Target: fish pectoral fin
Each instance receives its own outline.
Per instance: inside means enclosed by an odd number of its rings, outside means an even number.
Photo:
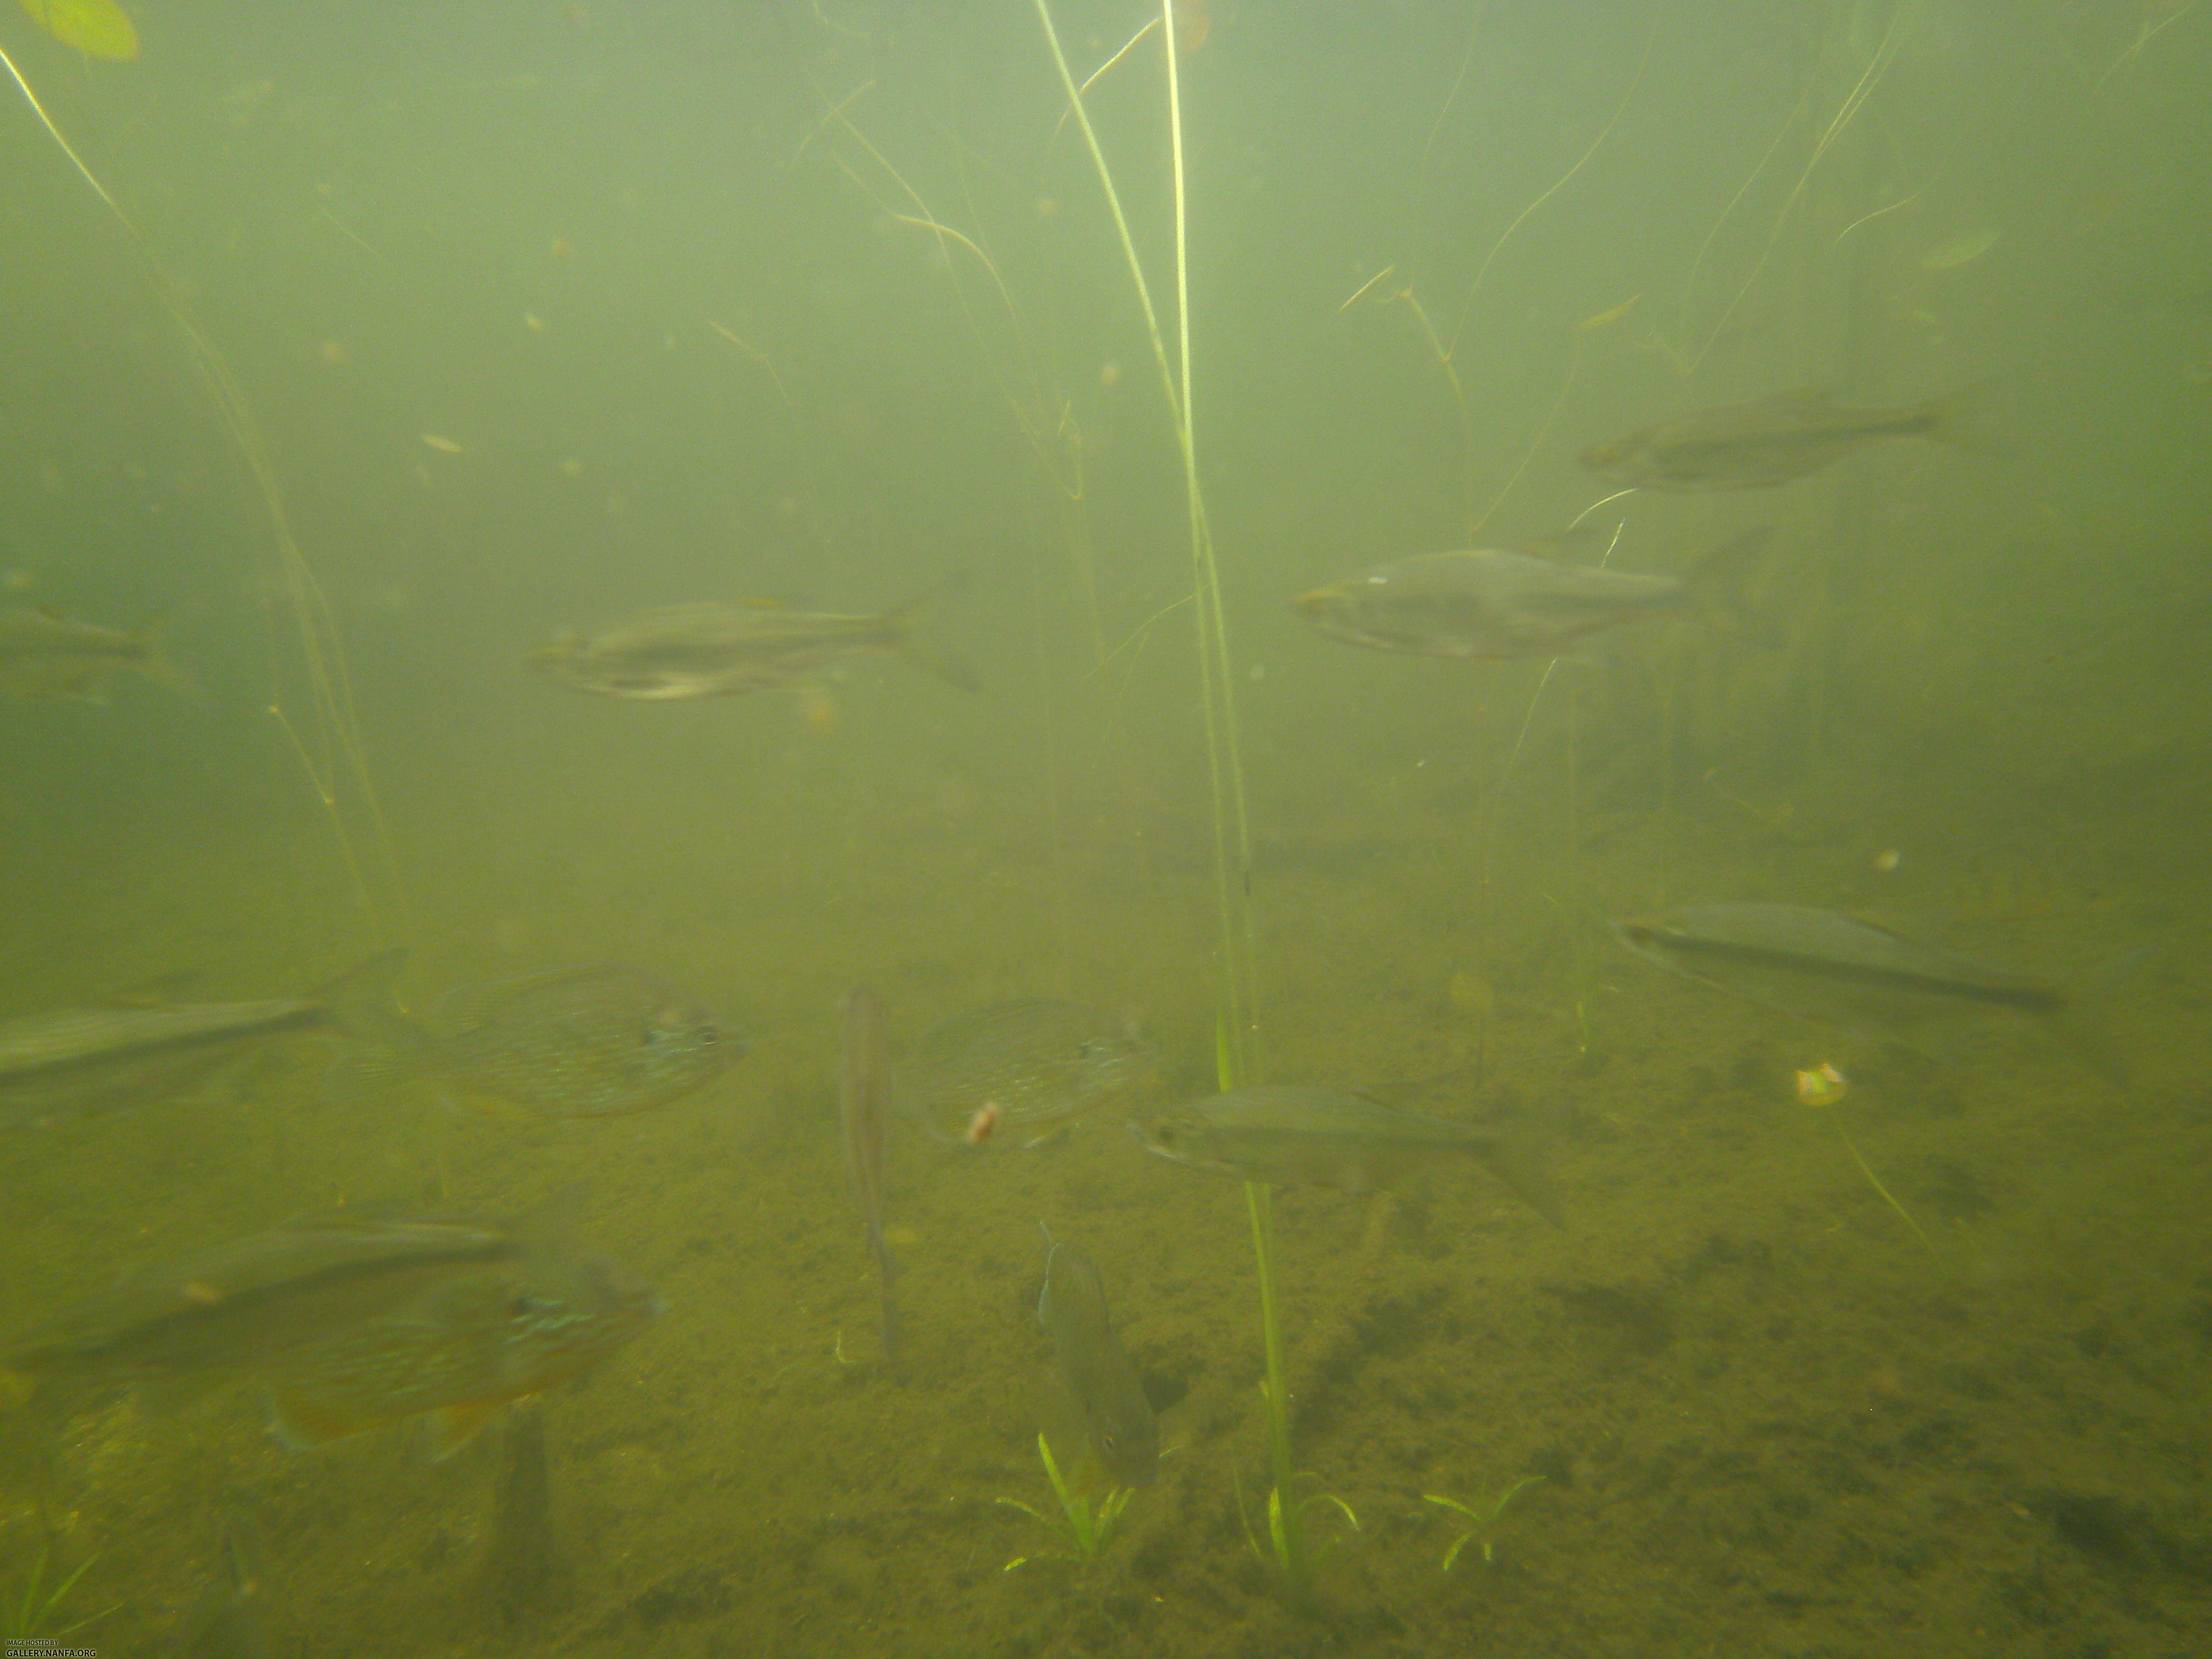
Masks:
[[[1478,1161],[1526,1204],[1553,1225],[1565,1230],[1565,1222],[1559,1195],[1547,1172],[1528,1153],[1495,1139],[1487,1139],[1468,1147]]]
[[[278,1390],[270,1396],[270,1426],[276,1437],[291,1450],[305,1450],[362,1432],[371,1425],[338,1413],[319,1408],[296,1395]]]
[[[501,1407],[501,1402],[469,1402],[444,1406],[431,1414],[431,1456],[433,1462],[441,1462],[457,1453],[475,1439]]]

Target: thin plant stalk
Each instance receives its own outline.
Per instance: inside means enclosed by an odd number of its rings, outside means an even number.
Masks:
[[[1182,467],[1192,556],[1212,814],[1221,964],[1217,1039],[1218,1081],[1225,1091],[1256,1076],[1254,940],[1241,873],[1249,866],[1250,836],[1220,583],[1198,472],[1193,420],[1187,199],[1177,43],[1172,0],[1161,0],[1160,20],[1166,70],[1174,190],[1178,374],[1170,362],[1157,311],[1102,149],[1044,0],[1033,0],[1062,87],[1103,192],[1141,309],[1175,430]],[[1246,1183],[1261,1295],[1271,1461],[1270,1533],[1279,1568],[1293,1585],[1303,1582],[1303,1559],[1297,1542],[1297,1507],[1288,1493],[1291,1471],[1282,1337],[1274,1282],[1271,1190],[1262,1183]]]

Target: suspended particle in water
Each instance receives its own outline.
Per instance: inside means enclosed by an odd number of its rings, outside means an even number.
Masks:
[[[334,366],[344,364],[348,360],[348,352],[343,343],[334,339],[325,339],[318,345],[318,354],[325,363]]]
[[[550,257],[556,262],[567,264],[574,258],[575,251],[572,244],[565,237],[557,235],[551,240],[549,251]]]
[[[1888,848],[1879,854],[1874,860],[1875,868],[1881,873],[1891,873],[1897,870],[1901,860],[1901,852],[1896,848]]]
[[[1001,1115],[1000,1108],[995,1101],[986,1101],[974,1114],[961,1137],[969,1146],[979,1146],[994,1133],[1000,1124]]]
[[[1115,360],[1108,360],[1101,365],[1099,374],[1100,383],[1103,388],[1112,389],[1120,384],[1122,375],[1121,367]]]
[[[580,477],[583,471],[583,465],[580,459],[575,458],[568,458],[561,463],[558,470],[563,477],[573,479]]]
[[[1061,205],[1058,198],[1048,196],[1042,196],[1037,198],[1036,206],[1038,217],[1048,219],[1058,217]]]
[[[840,707],[834,695],[823,687],[813,684],[802,690],[799,708],[802,718],[810,730],[817,735],[826,736],[834,732],[840,724],[841,714]]]
[[[439,434],[425,432],[421,434],[422,441],[425,446],[443,454],[458,456],[464,453],[461,445],[454,440]]]
[[[547,325],[544,319],[533,312],[526,311],[523,313],[522,323],[526,331],[532,333],[542,333],[546,331]]]

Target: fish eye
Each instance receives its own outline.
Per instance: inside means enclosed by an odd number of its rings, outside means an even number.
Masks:
[[[702,1026],[694,1032],[695,1040],[702,1046],[711,1046],[720,1041],[720,1033],[712,1026]]]
[[[1174,1125],[1164,1122],[1156,1126],[1154,1134],[1156,1140],[1164,1145],[1172,1144],[1177,1137],[1179,1133]]]
[[[1109,1431],[1102,1434],[1100,1443],[1101,1449],[1110,1457],[1117,1449],[1116,1437]]]

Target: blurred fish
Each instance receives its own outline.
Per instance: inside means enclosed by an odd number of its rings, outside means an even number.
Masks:
[[[469,1442],[496,1410],[580,1376],[642,1332],[662,1306],[650,1290],[623,1280],[608,1262],[557,1249],[535,1252],[515,1267],[483,1271],[433,1285],[402,1309],[337,1332],[294,1353],[270,1377],[274,1427],[286,1444],[301,1449],[419,1416],[434,1419],[435,1454],[442,1458]]]
[[[267,1626],[266,1575],[261,1530],[249,1516],[233,1514],[226,1527],[222,1552],[215,1576],[180,1626],[176,1651],[179,1659],[266,1659],[271,1651]]]
[[[882,654],[903,657],[963,690],[975,690],[977,684],[965,666],[924,648],[913,631],[921,615],[948,590],[949,583],[890,611],[873,615],[843,615],[799,610],[773,600],[697,603],[650,611],[586,635],[569,634],[532,654],[529,661],[550,678],[578,690],[635,700],[678,700],[790,688],[851,657]]]
[[[2075,1022],[2073,998],[2057,986],[1909,939],[1879,926],[1832,911],[1784,903],[1727,902],[1690,907],[1658,918],[1614,921],[1613,933],[1629,950],[1668,970],[1768,1008],[1862,1032],[1899,1036],[1932,1019],[1999,1011],[2021,1014],[2043,1025],[2100,1071],[2113,1077],[2117,1065]]]
[[[1558,543],[1534,544],[1529,550],[1478,549],[1411,556],[1301,595],[1292,605],[1322,632],[1352,643],[1401,653],[1462,659],[1554,657],[1586,635],[1647,616],[1691,611],[1722,625],[1741,628],[1743,580],[1771,540],[1765,527],[1746,532],[1702,556],[1682,577],[1640,574],[1558,562],[1539,552],[1557,550]]]
[[[230,1060],[281,1039],[317,1031],[344,1032],[386,992],[405,955],[395,951],[377,957],[304,998],[216,1004],[167,1004],[65,1009],[0,1021],[0,1127],[53,1111],[134,1104],[176,1092]]]
[[[144,1385],[158,1395],[180,1400],[228,1377],[251,1373],[340,1329],[384,1315],[439,1282],[519,1258],[518,1233],[507,1225],[465,1220],[398,1220],[293,1224],[236,1240],[165,1267],[139,1272],[0,1346],[0,1367],[58,1383]]]
[[[1082,1414],[1091,1448],[1113,1481],[1132,1486],[1149,1486],[1158,1476],[1158,1426],[1137,1373],[1112,1326],[1101,1274],[1085,1254],[1073,1247],[1054,1240],[1048,1231],[1045,1279],[1037,1305],[1038,1321],[1052,1339],[1058,1370],[1069,1396]]]
[[[1954,270],[1972,262],[1989,252],[2000,239],[2001,233],[1995,228],[1984,228],[1948,238],[1929,250],[1919,261],[1923,269],[1932,271]]]
[[[0,607],[0,693],[28,699],[70,698],[104,702],[108,682],[119,672],[132,671],[174,688],[180,679],[160,653],[159,645],[167,623],[158,622],[136,631],[112,629],[70,617],[52,608]]]
[[[1674,490],[1720,490],[1771,487],[1790,483],[1878,442],[1899,438],[1954,439],[1957,396],[1883,409],[1840,409],[1823,390],[1778,394],[1763,400],[1687,413],[1583,451],[1581,459],[1588,466],[1617,483],[1637,488]]]
[[[1401,1111],[1352,1093],[1316,1088],[1261,1085],[1195,1100],[1172,1109],[1139,1130],[1152,1151],[1173,1161],[1253,1181],[1320,1184],[1356,1192],[1386,1184],[1407,1169],[1433,1165],[1440,1154],[1464,1154],[1481,1164],[1547,1221],[1564,1225],[1560,1206],[1547,1176],[1499,1137],[1455,1121]]]
[[[905,1070],[901,1099],[937,1139],[981,1145],[998,1132],[1018,1129],[1030,1145],[1052,1126],[1075,1115],[1127,1100],[1157,1082],[1160,1051],[1133,1019],[1054,999],[1030,999],[996,1005],[947,1020],[922,1038]]]
[[[896,1356],[898,1322],[892,1285],[897,1269],[884,1232],[884,1140],[890,1082],[884,1052],[884,1021],[879,1002],[866,989],[852,992],[844,1001],[841,1041],[841,1117],[845,1155],[855,1198],[865,1218],[868,1242],[878,1267],[882,1300],[882,1341],[886,1359]]]
[[[133,22],[115,0],[22,0],[23,9],[34,23],[54,38],[93,59],[124,62],[137,58],[141,47]]]
[[[350,1087],[398,1078],[428,1079],[483,1099],[546,1117],[571,1118],[626,1115],[662,1105],[703,1087],[744,1054],[744,1041],[677,991],[647,973],[618,964],[596,964],[549,972],[455,991],[432,1006],[430,1028],[406,1020],[386,1006],[377,1010],[373,1033],[382,1052],[356,1055],[346,1063],[341,1086]]]
[[[494,1610],[504,1624],[514,1626],[561,1601],[568,1578],[558,1550],[551,1521],[550,1473],[543,1411],[535,1401],[520,1401],[507,1413],[502,1437],[502,1464],[496,1487],[490,1537],[483,1559],[481,1582]]]

